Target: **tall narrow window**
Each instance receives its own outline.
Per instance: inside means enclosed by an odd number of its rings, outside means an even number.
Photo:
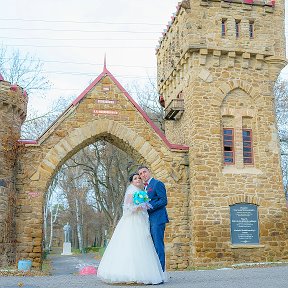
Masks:
[[[253,164],[253,155],[252,138],[252,130],[250,129],[244,129],[242,130],[243,146],[243,160],[244,164]]]
[[[227,28],[227,19],[222,19],[221,28],[221,36],[224,37],[226,36]]]
[[[254,21],[249,21],[249,36],[250,38],[254,38]]]
[[[224,128],[223,131],[223,142],[224,164],[229,165],[234,164],[235,161],[234,160],[235,155],[234,154],[234,130],[231,128]]]
[[[240,36],[240,20],[235,20],[235,32],[236,38],[239,38]]]

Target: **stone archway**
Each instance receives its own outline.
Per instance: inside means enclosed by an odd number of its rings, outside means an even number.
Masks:
[[[36,171],[30,178],[33,181],[45,181],[51,177],[53,172],[57,171],[59,167],[75,153],[85,146],[96,141],[100,138],[104,138],[113,144],[131,155],[134,155],[136,159],[141,159],[141,162],[146,162],[154,173],[160,174],[167,179],[169,174],[167,173],[163,159],[163,151],[157,151],[151,143],[146,141],[144,138],[132,129],[124,126],[115,121],[108,119],[101,120],[96,120],[89,122],[82,126],[73,130],[70,134],[63,138],[53,147],[47,152]],[[162,173],[158,171],[162,169]]]
[[[100,139],[105,139],[129,154],[139,162],[146,163],[150,168],[155,177],[165,182],[167,189],[168,203],[168,212],[171,220],[166,231],[167,255],[167,265],[169,269],[184,268],[188,266],[189,231],[186,229],[189,225],[187,204],[188,200],[188,178],[186,158],[188,147],[170,144],[165,137],[117,81],[105,66],[103,71],[97,78],[68,108],[37,141],[22,141],[25,145],[25,150],[21,158],[21,170],[18,176],[18,182],[19,196],[17,202],[16,228],[17,234],[17,258],[32,258],[34,267],[41,266],[43,208],[44,196],[51,179],[64,162],[84,147]]]

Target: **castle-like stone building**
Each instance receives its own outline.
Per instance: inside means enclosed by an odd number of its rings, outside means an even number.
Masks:
[[[157,49],[158,71],[158,84],[161,102],[165,109],[165,130],[168,140],[189,146],[189,181],[190,187],[189,218],[191,242],[189,254],[189,263],[195,265],[211,263],[258,261],[266,261],[287,258],[288,219],[283,190],[280,163],[280,153],[275,122],[273,88],[275,81],[285,64],[284,7],[284,0],[271,1],[247,0],[211,1],[192,0],[181,3],[164,33]],[[255,220],[259,221],[259,239],[253,239],[252,222],[245,224],[247,213],[242,212],[249,207],[240,203],[253,204],[255,208]]]
[[[273,85],[285,63],[284,10],[284,0],[274,1],[247,0],[213,1],[187,0],[180,3],[161,39],[157,48],[159,101],[165,108],[165,135],[156,127],[105,66],[102,72],[45,132],[35,141],[18,140],[22,123],[26,117],[27,95],[20,87],[7,82],[0,76],[0,162],[0,261],[2,265],[23,258],[32,259],[34,268],[41,266],[43,209],[45,194],[52,178],[66,160],[85,146],[100,139],[105,139],[128,153],[140,163],[148,164],[155,176],[166,183],[170,221],[166,229],[167,269],[184,269],[190,266],[227,265],[232,263],[288,260],[288,211],[282,185],[279,145],[275,121],[274,108]]]

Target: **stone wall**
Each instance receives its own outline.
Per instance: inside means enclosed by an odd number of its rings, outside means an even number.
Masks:
[[[189,260],[189,266],[216,265],[231,263],[284,260],[288,258],[288,216],[282,182],[279,145],[275,122],[274,107],[273,84],[285,63],[285,49],[283,1],[277,1],[275,8],[258,5],[246,5],[239,1],[224,2],[212,1],[184,1],[185,5],[179,7],[176,15],[161,42],[157,53],[158,61],[158,85],[160,94],[165,98],[166,110],[172,100],[180,97],[184,99],[184,112],[179,119],[165,122],[166,134],[169,140],[189,146],[190,197],[191,237]],[[250,203],[258,206],[260,242],[258,245],[232,245],[230,226],[230,206],[237,203]],[[223,130],[226,126],[234,130],[235,158],[233,165],[223,165]],[[248,165],[243,162],[243,152],[242,129],[252,129],[253,137],[253,164]],[[240,38],[235,39],[235,18],[241,20]],[[227,36],[221,37],[221,19],[227,19]],[[249,38],[248,23],[253,20],[255,27],[253,40]]]

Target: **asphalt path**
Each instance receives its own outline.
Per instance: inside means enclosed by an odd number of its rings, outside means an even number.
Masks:
[[[288,266],[273,266],[275,267],[232,269],[226,269],[198,271],[184,271],[168,272],[169,281],[159,286],[162,288],[210,288],[288,288]],[[66,256],[56,257],[52,260],[54,267],[52,276],[16,277],[17,276],[0,277],[0,288],[17,288],[21,287],[26,288],[82,288],[109,287],[113,288],[120,287],[137,287],[146,285],[111,285],[103,283],[94,275],[79,276],[79,268],[88,265],[96,265],[98,261],[89,256]],[[151,285],[146,286],[151,287]]]
[[[50,261],[51,259],[52,269],[52,276],[67,275],[75,275],[79,274],[79,271],[86,266],[91,266],[98,267],[99,262],[100,261],[95,259],[93,254],[86,254],[82,255],[75,255],[67,256],[53,255],[49,256]]]

